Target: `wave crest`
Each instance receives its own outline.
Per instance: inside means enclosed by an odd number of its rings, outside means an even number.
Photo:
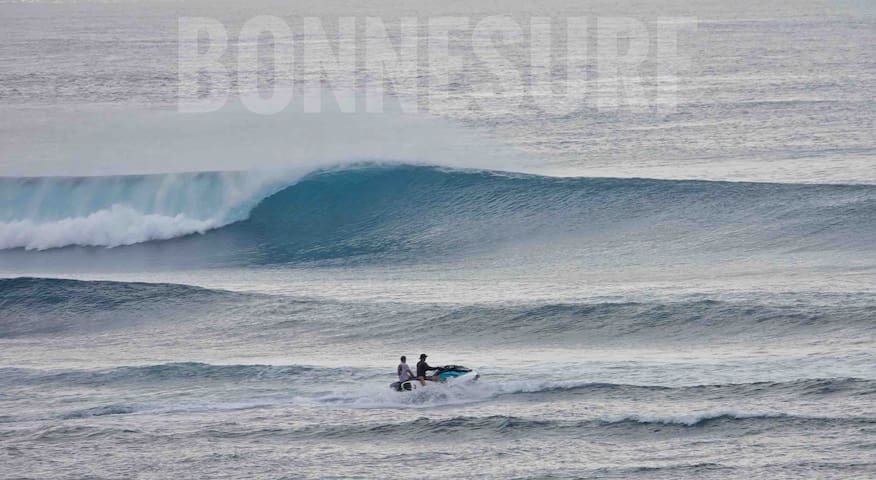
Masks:
[[[42,250],[73,245],[86,246],[114,247],[156,240],[164,240],[199,233],[247,218],[251,209],[262,199],[294,181],[299,175],[288,172],[220,172],[101,177],[0,178],[0,249],[24,248],[31,250]]]

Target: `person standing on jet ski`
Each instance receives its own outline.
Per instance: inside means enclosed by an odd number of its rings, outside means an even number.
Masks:
[[[420,354],[420,361],[416,364],[417,370],[417,377],[421,384],[421,385],[425,385],[426,380],[436,381],[440,381],[440,378],[437,376],[428,376],[425,372],[432,370],[438,370],[438,368],[429,366],[426,361],[427,355],[425,354]]]

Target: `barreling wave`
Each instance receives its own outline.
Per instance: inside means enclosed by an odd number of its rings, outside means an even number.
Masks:
[[[876,185],[808,185],[595,178],[561,178],[400,165],[361,165],[337,170],[320,171],[297,179],[238,173],[86,179],[2,179],[5,207],[0,213],[0,248],[43,249],[66,246],[116,246],[171,239],[194,256],[222,256],[221,262],[266,264],[333,259],[404,259],[466,254],[523,242],[549,241],[573,252],[625,253],[708,248],[711,252],[778,249],[787,251],[872,249],[876,228]]]
[[[260,200],[287,185],[295,176],[288,172],[211,172],[154,175],[99,177],[64,177],[0,178],[0,249],[19,248],[41,250],[71,245],[116,247],[154,240],[164,240],[206,231],[245,219],[251,210]]]

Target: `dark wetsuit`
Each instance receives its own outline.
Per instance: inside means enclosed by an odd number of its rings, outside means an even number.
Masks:
[[[416,374],[418,378],[423,378],[427,377],[427,371],[430,370],[437,370],[437,369],[428,365],[425,360],[420,360],[416,366]]]

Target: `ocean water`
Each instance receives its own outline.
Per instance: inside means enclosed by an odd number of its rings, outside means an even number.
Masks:
[[[876,11],[872,2],[487,2],[397,3],[389,2],[61,2],[0,3],[0,461],[0,478],[620,478],[653,479],[876,478],[876,56]],[[176,114],[178,17],[214,16],[235,32],[249,17],[266,13],[279,16],[364,17],[512,16],[634,17],[649,25],[660,16],[694,18],[697,27],[679,39],[691,67],[682,75],[675,112],[582,110],[553,116],[527,108],[468,106],[436,112],[250,114],[235,104],[202,116]],[[399,355],[416,358],[425,351],[431,364],[462,364],[480,372],[479,381],[408,393],[390,391]],[[453,88],[461,95],[484,79],[474,70]]]

